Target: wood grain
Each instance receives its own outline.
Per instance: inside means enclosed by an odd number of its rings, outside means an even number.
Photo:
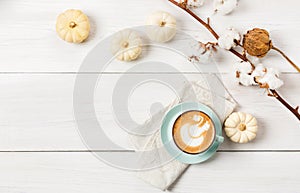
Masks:
[[[71,192],[129,192],[133,193],[140,192],[163,192],[152,187],[135,177],[134,173],[114,168],[106,165],[89,153],[0,153],[1,159],[0,192],[27,192],[34,193]],[[172,186],[170,192],[180,193],[187,192],[193,193],[200,192],[230,192],[235,193],[244,192],[248,193],[257,192],[298,192],[300,188],[299,181],[300,174],[298,168],[298,164],[300,160],[300,153],[217,153],[214,158],[207,162],[189,167],[177,183]]]
[[[32,74],[6,75],[2,74],[0,77],[0,89],[5,90],[0,97],[0,123],[1,127],[0,144],[0,150],[84,150],[87,148],[83,144],[79,136],[73,113],[73,89],[76,76],[72,74],[58,75]],[[239,104],[238,110],[254,114],[257,118],[259,123],[259,130],[257,138],[253,143],[239,145],[226,140],[221,149],[228,150],[283,150],[287,149],[300,150],[300,144],[298,139],[300,136],[300,131],[299,124],[292,114],[273,98],[266,96],[265,92],[259,88],[239,86],[235,81],[234,75],[229,74],[222,77],[225,85]],[[116,120],[112,107],[112,97],[117,81],[124,75],[120,74],[104,74],[100,79],[95,91],[95,99],[94,103],[98,119],[102,127],[110,138],[117,143],[126,148],[130,148],[127,139],[127,134],[120,126]],[[149,111],[153,103],[159,102],[164,105],[169,104],[176,96],[174,92],[164,85],[150,82],[136,88],[128,100],[129,112],[134,121],[141,124],[149,118]],[[279,91],[291,102],[296,105],[299,100],[300,91],[296,83],[300,81],[300,76],[293,74],[286,74],[281,77],[289,84]],[[188,80],[199,80],[203,76],[200,74],[184,74]],[[130,78],[139,77],[144,77],[148,74],[130,74]],[[175,74],[159,74],[174,79]],[[90,118],[92,112],[85,112],[84,118]],[[92,75],[86,74],[87,78]]]
[[[144,25],[147,15],[158,9],[168,11],[177,17],[179,29],[184,31],[203,41],[213,40],[209,33],[202,27],[181,11],[164,0],[140,1],[141,0],[120,1],[112,2],[108,0],[104,0],[100,3],[96,1],[90,0],[83,2],[79,0],[68,0],[61,2],[48,0],[41,2],[28,0],[24,0],[17,2],[12,2],[8,0],[2,0],[0,4],[0,21],[2,28],[0,35],[1,63],[0,68],[0,72],[76,72],[87,53],[103,38],[123,28],[134,26]],[[288,0],[283,3],[273,0],[270,6],[268,1],[255,0],[241,2],[237,11],[225,17],[217,15],[212,15],[212,8],[210,2],[198,11],[200,16],[205,18],[211,15],[211,22],[213,27],[220,33],[227,28],[232,26],[243,32],[254,27],[259,27],[268,29],[271,33],[272,38],[275,45],[285,51],[297,64],[300,60],[300,57],[298,53],[300,37],[298,35],[300,32],[298,27],[300,24],[299,13],[297,8],[298,2],[292,0]],[[72,8],[77,8],[83,10],[91,19],[93,30],[91,36],[87,42],[79,45],[69,44],[60,40],[56,34],[55,29],[55,21],[58,14],[63,11]],[[295,72],[293,68],[283,60],[280,56],[273,52],[271,52],[265,61],[269,64],[276,67],[285,72]],[[221,72],[229,72],[228,65],[234,63],[237,59],[227,53],[219,52],[217,59],[220,63],[226,63],[225,67],[221,68]],[[110,72],[123,71],[122,66],[115,66],[109,70]],[[182,71],[193,71],[192,69],[181,67]]]
[[[14,1],[8,0],[0,0],[0,91],[0,192],[12,193],[93,192],[161,192],[139,180],[132,173],[114,168],[104,164],[91,154],[80,137],[73,115],[73,92],[75,79],[82,62],[91,49],[102,40],[123,28],[144,25],[147,15],[157,10],[165,10],[174,15],[178,22],[178,28],[201,41],[212,41],[213,37],[201,26],[188,16],[165,0],[142,1],[138,0],[117,1],[105,0],[98,1],[94,0],[37,1],[27,0]],[[236,110],[254,114],[258,119],[260,129],[254,142],[242,145],[231,143],[227,138],[214,158],[202,164],[191,166],[169,191],[178,193],[189,192],[273,192],[299,192],[300,125],[293,115],[274,99],[267,97],[263,90],[259,89],[239,86],[235,81],[233,72],[238,59],[222,50],[214,56],[214,61],[206,64],[217,65],[216,69],[206,71],[188,62],[186,58],[168,50],[146,47],[139,61],[128,64],[114,61],[102,71],[101,82],[95,90],[95,105],[97,115],[107,134],[120,145],[130,150],[125,133],[114,120],[111,104],[111,97],[117,80],[138,63],[156,60],[170,64],[190,80],[198,80],[203,74],[216,73],[222,76],[224,84],[240,106]],[[213,14],[211,1],[197,11],[202,18],[211,17],[211,25],[220,33],[228,27],[234,27],[244,33],[254,27],[266,28],[270,32],[273,43],[284,51],[296,64],[300,62],[298,51],[300,47],[300,21],[299,2],[292,0],[280,1],[260,0],[239,1],[239,9],[227,16]],[[88,15],[91,21],[92,32],[87,42],[79,45],[69,44],[59,39],[55,31],[55,21],[58,14],[70,8],[80,9]],[[167,104],[175,97],[175,93],[158,84],[146,84],[136,89],[129,101],[130,112],[135,121],[141,123],[149,118],[149,109],[154,102]],[[262,61],[265,65],[277,68],[282,72],[285,85],[279,92],[294,106],[300,104],[299,74],[275,52],[271,51]],[[174,78],[175,74],[171,74],[158,68],[152,73]],[[141,71],[130,76],[145,76],[149,72]],[[92,112],[87,112],[84,117],[89,118]],[[96,72],[89,72],[85,76],[91,76]],[[98,148],[98,151],[115,152]]]

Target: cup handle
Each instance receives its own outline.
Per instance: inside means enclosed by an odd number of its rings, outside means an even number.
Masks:
[[[224,137],[222,136],[218,136],[217,134],[216,139],[216,141],[219,143],[223,143],[224,141]]]

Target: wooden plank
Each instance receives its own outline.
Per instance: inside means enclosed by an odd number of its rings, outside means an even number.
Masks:
[[[41,191],[45,193],[60,192],[108,192],[129,192],[133,193],[138,192],[161,192],[140,180],[135,177],[133,173],[106,165],[89,153],[1,153],[0,176],[0,192],[24,192],[37,193]],[[171,192],[230,192],[234,193],[245,192],[297,192],[300,188],[299,183],[300,177],[299,169],[300,153],[218,153],[213,159],[201,164],[191,166],[171,188]]]
[[[73,89],[76,75],[70,74],[59,75],[51,74],[2,74],[0,77],[0,88],[2,92],[0,96],[0,150],[5,151],[26,150],[87,150],[79,135],[75,122],[73,112]],[[242,145],[231,143],[227,138],[221,148],[224,150],[283,150],[287,149],[296,150],[300,150],[300,145],[299,141],[300,133],[299,123],[293,115],[274,99],[267,96],[263,90],[256,88],[239,86],[235,81],[233,74],[223,75],[224,83],[239,104],[238,110],[251,113],[257,117],[259,124],[259,130],[257,138],[254,142]],[[114,141],[123,147],[130,148],[127,138],[127,134],[118,124],[115,119],[112,109],[112,94],[116,83],[123,74],[110,74],[102,76],[95,93],[95,103],[96,113],[102,126],[109,137]],[[149,118],[149,109],[153,103],[161,102],[163,104],[168,104],[176,96],[172,90],[160,84],[153,83],[140,86],[131,96],[129,100],[129,107],[130,113],[134,120],[141,123]],[[284,74],[282,77],[286,84],[280,91],[284,97],[294,105],[300,104],[299,97],[300,91],[298,85],[300,78],[299,74]],[[186,74],[187,79],[192,80],[199,80],[202,76],[198,74]],[[147,76],[145,74],[133,74],[129,76],[142,77]],[[90,118],[91,112],[85,112],[85,118]],[[163,74],[168,78],[176,75],[168,74]]]
[[[204,28],[181,11],[171,5],[165,0],[142,1],[138,0],[122,1],[109,1],[75,0],[55,1],[45,0],[41,2],[28,0],[16,1],[0,0],[0,48],[1,52],[0,71],[0,171],[0,192],[14,193],[67,192],[161,192],[138,179],[130,172],[110,167],[99,160],[89,152],[80,137],[73,115],[73,90],[76,74],[86,55],[100,40],[121,29],[133,26],[143,25],[147,15],[158,9],[167,11],[176,16],[179,28],[202,41],[212,41],[212,37]],[[224,83],[239,104],[238,110],[254,114],[258,119],[260,129],[256,140],[252,143],[242,145],[231,143],[227,138],[216,156],[203,164],[191,166],[171,189],[171,192],[247,192],[299,192],[300,131],[299,122],[285,108],[274,99],[267,97],[263,90],[238,86],[234,81],[233,68],[238,59],[220,50],[214,59],[218,68],[208,72],[222,72]],[[300,12],[298,11],[299,3],[293,0],[279,1],[254,0],[250,1],[239,1],[239,9],[226,17],[211,14],[211,0],[203,8],[199,9],[199,15],[204,18],[211,16],[211,23],[218,32],[232,26],[244,32],[253,27],[265,28],[269,30],[274,44],[284,50],[296,63],[300,61],[299,48]],[[102,76],[101,82],[95,90],[95,105],[97,115],[108,136],[122,146],[130,149],[125,132],[114,119],[111,106],[111,97],[116,83],[122,74],[139,63],[156,60],[172,65],[180,72],[190,72],[185,76],[190,80],[200,80],[199,70],[189,63],[185,58],[166,49],[146,48],[138,62],[129,63],[113,62],[105,70],[106,74]],[[88,41],[79,45],[65,43],[58,38],[55,31],[55,21],[58,13],[70,8],[82,9],[89,17],[92,24],[92,32]],[[153,102],[169,103],[175,96],[174,92],[159,84],[147,84],[134,90],[129,101],[129,110],[135,121],[141,123],[151,116],[149,110]],[[274,52],[270,52],[263,61],[266,65],[275,67],[284,73],[283,78],[286,85],[279,91],[292,105],[299,105],[299,87],[300,75]],[[147,77],[147,70],[131,76]],[[92,115],[86,111],[85,118],[89,119]],[[156,68],[155,72],[164,71],[160,68]],[[167,77],[174,77],[165,72]]]
[[[41,2],[37,2],[29,0],[24,0],[20,2],[6,0],[2,0],[0,6],[0,23],[3,29],[0,33],[1,62],[0,69],[1,72],[76,72],[87,53],[103,38],[123,28],[130,26],[136,26],[143,25],[147,15],[158,9],[169,11],[178,18],[178,28],[194,36],[198,39],[204,41],[213,40],[211,35],[201,26],[188,16],[165,0],[142,1],[138,0],[124,1],[118,1],[115,6],[110,0],[103,0],[100,2],[89,0],[83,2],[79,0],[71,0],[59,2],[48,0]],[[244,32],[253,27],[260,27],[268,29],[271,33],[274,44],[283,49],[297,63],[300,59],[298,52],[300,46],[296,42],[300,41],[298,34],[300,29],[299,13],[297,8],[298,2],[292,0],[288,0],[283,4],[276,1],[269,5],[268,1],[255,0],[240,2],[239,9],[234,13],[224,17],[213,15],[211,19],[214,27],[220,33],[227,27],[233,26]],[[62,41],[57,37],[55,30],[55,21],[58,14],[69,8],[77,8],[82,10],[90,17],[93,30],[90,38],[86,43],[78,45],[69,44]],[[274,66],[285,72],[295,72],[295,70],[291,67],[276,54],[272,51],[265,62]],[[234,56],[230,56],[226,53],[221,52],[217,57],[221,72],[229,72],[233,63],[237,60]],[[210,2],[207,5],[199,10],[199,15],[204,18],[212,15]],[[116,64],[105,70],[112,72],[116,71],[121,72],[125,71],[127,65],[120,65]],[[191,72],[196,70],[188,66],[179,66],[181,71]],[[170,55],[162,55],[170,61],[173,57]],[[149,57],[153,55],[145,54]],[[267,5],[268,9],[264,9]],[[150,52],[146,50],[145,53]]]

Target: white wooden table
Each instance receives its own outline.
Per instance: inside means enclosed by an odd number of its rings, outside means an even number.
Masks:
[[[99,1],[87,0],[44,1],[22,0],[18,1],[0,0],[0,91],[0,192],[7,193],[98,192],[161,192],[136,178],[132,173],[111,167],[103,163],[88,152],[78,133],[73,115],[72,98],[76,74],[85,56],[101,38],[126,27],[143,25],[147,15],[156,10],[165,10],[176,16],[179,28],[204,41],[212,39],[211,35],[201,26],[190,17],[164,0],[103,0]],[[228,53],[220,52],[217,57],[219,70],[223,77],[224,84],[239,104],[238,110],[254,114],[258,118],[260,130],[255,141],[244,145],[233,144],[227,139],[215,157],[210,161],[190,167],[170,190],[177,193],[190,192],[300,192],[300,128],[299,121],[277,101],[269,97],[260,89],[240,87],[234,80],[233,65],[238,59]],[[240,1],[239,9],[227,17],[214,16],[211,18],[212,24],[219,33],[230,25],[242,31],[256,27],[266,28],[270,31],[274,44],[283,49],[296,63],[300,64],[300,21],[299,2],[292,0],[279,1],[263,0],[253,0],[249,1]],[[55,22],[58,13],[71,8],[82,9],[92,20],[92,34],[87,42],[79,45],[68,44],[58,38],[55,31]],[[300,105],[300,75],[274,51],[262,61],[281,70],[285,85],[279,92],[293,105]],[[135,104],[130,107],[139,121],[147,120],[147,112],[150,102],[145,96],[161,96],[162,102],[167,103],[172,95],[157,85],[152,85],[157,92],[147,94],[147,86],[134,96]],[[99,100],[98,108],[104,128],[112,130],[111,137],[119,140],[120,145],[125,145],[127,141],[120,133],[109,109],[105,106],[109,101]],[[103,76],[106,83],[97,91],[106,92],[106,97],[111,95],[113,84],[123,72],[133,64],[112,65]],[[197,77],[192,68],[178,63],[174,65],[192,79]],[[209,13],[200,10],[200,16],[206,17]],[[209,10],[209,4],[201,10]]]

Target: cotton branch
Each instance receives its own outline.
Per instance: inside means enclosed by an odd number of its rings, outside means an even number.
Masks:
[[[209,31],[214,37],[214,38],[218,40],[219,39],[219,35],[216,32],[211,26],[210,24],[210,20],[208,18],[207,22],[206,22],[199,17],[194,13],[187,7],[187,0],[182,1],[178,2],[174,0],[167,0],[176,6],[180,8],[190,15],[195,19]],[[297,117],[300,122],[300,115],[298,111],[299,110],[299,106],[298,105],[295,109],[281,97],[276,90],[270,89],[270,93],[271,92],[273,97],[274,97],[281,103]],[[246,55],[240,53],[233,49],[228,50],[233,54],[238,57],[242,60],[244,61],[248,61]],[[300,70],[284,53],[280,50],[274,47],[272,49],[276,50],[277,51],[286,59],[300,72]]]
[[[293,67],[299,72],[300,72],[300,68],[292,61],[291,60],[285,53],[278,48],[273,46],[272,45],[272,49],[280,53]]]
[[[218,41],[219,37],[219,36],[215,31],[210,25],[210,19],[207,20],[207,23],[190,10],[187,6],[186,2],[180,2],[180,3],[174,0],[167,0],[169,1],[175,5],[179,7],[189,14],[190,15],[206,28]],[[244,61],[248,61],[248,59],[243,55],[239,53],[233,49],[230,49],[232,50],[228,50],[238,57]]]
[[[270,89],[270,91],[275,98],[279,101],[294,114],[298,119],[300,121],[299,106],[298,106],[295,108],[294,108],[287,103],[277,92],[278,91],[274,90]]]

